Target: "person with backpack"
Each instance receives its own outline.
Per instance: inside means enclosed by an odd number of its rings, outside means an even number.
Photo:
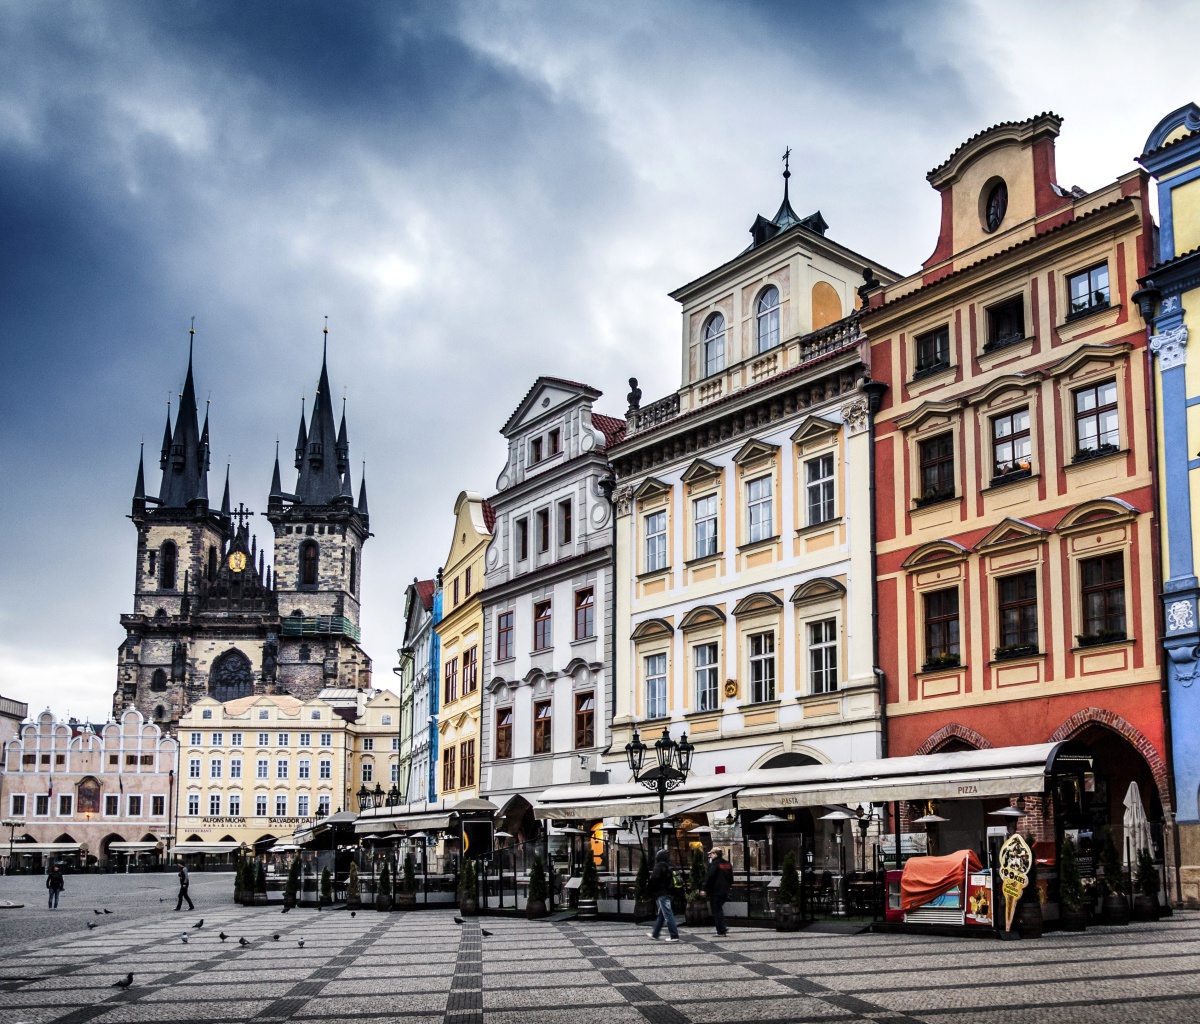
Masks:
[[[64,887],[64,876],[58,864],[52,864],[48,872],[46,886],[48,890],[48,910],[58,909],[60,894]]]
[[[717,935],[727,935],[727,930],[724,908],[733,884],[733,871],[731,863],[724,859],[722,850],[714,847],[710,854],[710,863],[704,889],[701,894],[707,896]]]
[[[669,852],[664,847],[655,854],[655,862],[648,881],[648,893],[657,904],[657,914],[653,929],[647,934],[651,939],[658,940],[664,923],[668,927],[669,937],[664,941],[675,942],[679,939],[677,922],[673,910],[672,902],[675,886],[674,874],[669,863]]]
[[[175,911],[181,910],[182,904],[186,899],[189,910],[195,910],[194,905],[190,898],[189,891],[190,879],[188,869],[182,860],[179,860],[179,867],[178,876],[180,887],[177,903]]]

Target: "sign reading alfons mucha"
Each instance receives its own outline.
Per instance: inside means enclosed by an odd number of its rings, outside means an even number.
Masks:
[[[1018,833],[1013,833],[1005,842],[999,851],[1001,886],[1005,899],[1006,921],[1005,930],[1010,931],[1017,904],[1028,884],[1030,871],[1033,864],[1033,854],[1025,839]]]

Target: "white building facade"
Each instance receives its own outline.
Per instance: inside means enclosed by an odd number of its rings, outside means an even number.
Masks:
[[[502,429],[510,452],[490,502],[497,516],[492,540],[486,554],[486,584],[482,594],[484,625],[481,794],[502,808],[501,826],[519,839],[533,838],[532,799],[549,785],[589,780],[601,767],[599,754],[609,742],[611,713],[612,506],[601,484],[612,475],[604,452],[623,431],[624,421],[591,411],[601,392],[582,384],[545,377],[539,378]]]

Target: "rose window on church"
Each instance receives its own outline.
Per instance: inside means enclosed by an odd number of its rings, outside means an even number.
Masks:
[[[242,652],[236,649],[231,649],[218,657],[214,662],[209,674],[209,695],[219,701],[224,702],[252,695],[254,690],[254,678],[253,671],[249,658]]]

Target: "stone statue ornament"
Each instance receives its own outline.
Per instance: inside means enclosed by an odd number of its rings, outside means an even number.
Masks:
[[[262,651],[262,673],[265,681],[270,682],[275,679],[277,670],[277,643],[273,640],[269,639],[264,643]]]
[[[639,409],[642,395],[642,391],[638,385],[638,379],[632,376],[628,381],[631,390],[627,396],[628,404],[628,411],[635,411]]]
[[[1014,832],[1005,842],[999,851],[1001,886],[1005,899],[1005,930],[1010,931],[1018,902],[1028,884],[1029,874],[1033,864],[1033,854],[1025,839],[1018,833]]]

